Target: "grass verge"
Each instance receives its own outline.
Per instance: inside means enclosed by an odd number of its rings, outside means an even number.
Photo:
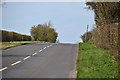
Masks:
[[[80,43],[79,46],[79,51],[77,63],[77,78],[118,78],[118,63],[112,59],[112,57],[110,56],[108,51],[97,48],[96,47],[93,42],[88,42],[90,43]]]
[[[6,49],[12,47],[13,47],[25,44],[34,43],[44,43],[44,41],[17,41],[13,42],[0,42],[0,49]]]

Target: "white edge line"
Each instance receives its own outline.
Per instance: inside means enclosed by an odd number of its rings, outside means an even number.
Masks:
[[[23,59],[25,60],[31,57],[32,56],[28,56]]]
[[[12,64],[10,65],[13,66],[21,62],[22,61],[18,61]]]
[[[32,53],[33,56],[37,54],[37,53],[36,51],[33,55]]]
[[[7,69],[7,67],[3,67],[5,68],[0,69],[0,71],[2,71],[6,69]]]

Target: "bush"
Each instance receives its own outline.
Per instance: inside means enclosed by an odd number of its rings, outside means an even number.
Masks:
[[[58,33],[56,32],[54,28],[51,28],[51,24],[49,23],[45,24],[40,24],[31,28],[31,33],[33,40],[38,41],[42,41],[49,42],[53,43],[56,42],[57,36]]]
[[[83,41],[84,42],[88,42],[92,37],[92,32],[88,32],[84,34],[81,36],[81,37]]]

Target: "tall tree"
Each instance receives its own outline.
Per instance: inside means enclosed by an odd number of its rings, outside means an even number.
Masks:
[[[120,22],[120,18],[119,20],[120,17],[118,16],[120,13],[120,6],[119,8],[120,4],[119,2],[88,2],[85,4],[87,4],[89,9],[93,10],[95,14],[95,21],[97,25],[97,27],[108,24],[118,22]]]

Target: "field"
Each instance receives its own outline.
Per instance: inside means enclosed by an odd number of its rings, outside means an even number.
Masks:
[[[97,48],[96,47],[93,42],[88,42],[90,43],[80,43],[79,46],[79,51],[77,63],[77,78],[118,78],[118,64],[117,62],[113,60],[108,51]]]
[[[0,42],[0,49],[4,49],[17,46],[30,43],[44,43],[44,41],[17,41],[13,42]]]

